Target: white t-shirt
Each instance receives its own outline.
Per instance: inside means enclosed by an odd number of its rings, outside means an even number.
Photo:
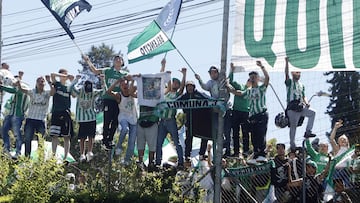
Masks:
[[[120,93],[119,93],[121,97],[121,102],[118,104],[119,108],[119,113],[118,118],[119,124],[121,120],[125,120],[131,124],[134,125],[136,125],[137,121],[137,112],[135,103],[135,99],[131,96],[125,97],[127,96],[124,96]]]
[[[48,112],[49,103],[50,95],[50,90],[44,90],[42,93],[36,92],[36,88],[33,89],[28,91],[28,94],[30,98],[30,103],[28,111],[27,118],[37,120],[45,120],[46,116]]]

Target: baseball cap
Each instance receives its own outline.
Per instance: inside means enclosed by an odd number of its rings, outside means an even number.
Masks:
[[[196,86],[194,85],[196,84],[192,81],[186,81],[185,86],[190,85]]]
[[[172,82],[178,82],[180,85],[180,80],[176,78],[172,78]]]
[[[249,74],[249,76],[254,75],[259,75],[257,71],[251,71]]]
[[[311,166],[316,169],[317,169],[317,165],[314,161],[310,160],[308,160],[306,164]]]
[[[212,66],[210,67],[208,72],[210,73],[212,70],[217,70],[215,71],[219,72],[218,68],[214,66]]]

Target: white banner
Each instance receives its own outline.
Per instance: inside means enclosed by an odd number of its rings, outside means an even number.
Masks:
[[[284,71],[285,63],[284,57],[289,56],[290,70],[303,71],[301,70],[322,71],[341,71],[360,70],[360,1],[356,0],[333,0],[329,1],[297,0],[236,0],[236,13],[234,39],[232,50],[232,62],[237,66],[243,66],[248,71],[257,69],[256,64],[256,60],[261,60],[263,64],[267,67],[269,71]]]

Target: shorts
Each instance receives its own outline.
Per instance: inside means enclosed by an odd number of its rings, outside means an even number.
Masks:
[[[83,122],[79,122],[79,128],[78,135],[78,139],[86,139],[87,137],[92,138],[94,138],[96,133],[96,121],[94,120],[95,121]]]
[[[156,150],[156,146],[158,131],[158,124],[155,124],[150,127],[146,128],[141,127],[138,123],[137,125],[137,146],[138,150],[145,150],[145,147],[147,143],[148,145],[149,151],[155,152]]]
[[[62,111],[60,112],[54,112],[52,113],[50,131],[50,136],[64,137],[68,137],[73,135],[73,127],[72,120],[70,116],[70,112],[68,111]]]

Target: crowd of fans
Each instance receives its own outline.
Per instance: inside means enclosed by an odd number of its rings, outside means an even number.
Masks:
[[[284,120],[289,128],[290,147],[288,151],[283,143],[276,143],[276,157],[269,157],[266,146],[266,136],[269,117],[266,104],[266,93],[270,78],[266,69],[259,60],[255,63],[264,76],[262,80],[258,71],[250,71],[248,80],[243,83],[234,80],[235,67],[231,63],[229,76],[221,80],[219,68],[211,66],[208,71],[210,79],[205,83],[197,73],[195,76],[202,90],[208,91],[209,95],[203,93],[198,90],[194,81],[186,81],[187,68],[181,68],[182,79],[170,78],[170,72],[165,70],[166,60],[162,59],[160,72],[167,84],[162,96],[165,102],[177,100],[226,100],[223,112],[216,108],[210,109],[210,117],[199,119],[196,115],[208,115],[209,108],[201,109],[184,108],[185,118],[185,143],[180,142],[183,138],[176,121],[177,109],[164,109],[158,112],[155,106],[140,105],[138,113],[136,102],[141,74],[132,75],[123,69],[124,63],[122,56],[115,56],[112,67],[100,69],[96,68],[85,54],[82,59],[89,65],[91,72],[101,78],[101,88],[94,88],[91,80],[81,81],[81,75],[73,76],[64,69],[36,79],[36,86],[32,89],[23,85],[22,72],[9,85],[2,80],[1,90],[12,95],[5,105],[2,133],[4,144],[4,153],[10,156],[11,146],[8,133],[11,128],[16,139],[15,158],[21,155],[21,146],[24,140],[21,130],[24,119],[25,149],[25,156],[29,157],[31,152],[31,141],[37,131],[44,137],[46,130],[46,116],[48,112],[50,98],[52,97],[51,122],[49,133],[52,139],[52,150],[55,155],[60,138],[64,138],[64,161],[67,157],[70,149],[70,138],[74,136],[71,112],[71,97],[77,97],[75,119],[79,126],[78,138],[80,145],[80,162],[90,161],[94,158],[93,146],[96,129],[96,113],[94,107],[95,99],[99,96],[103,97],[104,112],[102,145],[106,151],[115,148],[115,155],[122,156],[124,138],[128,135],[125,156],[122,162],[125,166],[130,164],[134,156],[134,150],[138,151],[137,164],[143,170],[151,171],[160,170],[164,162],[162,148],[165,139],[169,133],[177,154],[176,169],[182,171],[191,168],[192,139],[197,135],[194,129],[200,120],[212,121],[211,127],[217,132],[219,114],[223,114],[224,122],[223,134],[224,140],[224,158],[244,159],[240,167],[250,167],[272,162],[270,184],[274,189],[274,194],[278,202],[302,201],[301,186],[306,185],[306,202],[318,202],[324,198],[324,192],[329,185],[334,189],[332,202],[352,202],[344,190],[350,187],[359,192],[360,170],[360,145],[350,146],[346,135],[342,135],[336,139],[338,129],[342,127],[342,121],[336,122],[330,136],[331,152],[328,151],[328,143],[311,144],[309,139],[317,136],[311,132],[316,114],[305,97],[305,87],[300,81],[301,72],[291,72],[292,77],[290,79],[288,58],[285,58],[285,84],[287,91],[287,105]],[[303,125],[304,117],[308,118],[304,137],[306,145],[304,149],[295,145],[296,127]],[[202,137],[199,155],[200,162],[207,159],[211,168],[210,151],[207,145],[211,137]],[[120,133],[118,142],[114,144],[114,135],[118,129]],[[144,163],[145,149],[148,145],[148,164]],[[3,62],[2,69],[9,71],[9,66]],[[152,92],[147,92],[148,96],[159,96]],[[234,99],[230,102],[230,94],[234,94]],[[50,90],[44,89],[47,82]],[[77,87],[80,81],[83,86]]]

